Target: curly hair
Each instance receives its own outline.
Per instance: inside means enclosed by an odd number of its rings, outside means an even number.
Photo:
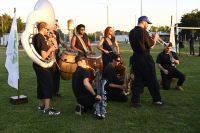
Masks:
[[[80,24],[76,27],[76,28],[78,32],[80,28],[83,27],[84,27],[85,30],[85,25],[81,24]]]
[[[107,38],[109,37],[109,33],[108,35],[110,28],[113,28],[111,27],[107,27],[104,32],[104,36]]]

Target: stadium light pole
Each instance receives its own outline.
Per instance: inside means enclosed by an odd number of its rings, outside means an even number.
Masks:
[[[136,13],[135,15],[135,27],[136,25]],[[127,12],[130,13],[135,14],[132,12]]]
[[[106,6],[107,8],[107,28],[109,26],[109,22],[108,13],[108,6],[107,5],[103,3],[98,3],[101,4],[102,4]]]
[[[75,29],[75,35],[77,31],[76,30],[76,18],[80,17],[82,16],[79,16],[75,18],[75,27],[74,25]]]

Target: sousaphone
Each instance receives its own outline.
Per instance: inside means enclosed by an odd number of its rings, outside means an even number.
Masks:
[[[52,66],[54,62],[52,58],[52,60],[46,60],[41,57],[36,51],[34,47],[32,42],[30,42],[30,37],[34,35],[35,27],[36,23],[42,22],[46,22],[49,26],[49,28],[50,32],[53,28],[55,23],[55,15],[53,7],[49,1],[47,0],[38,0],[34,8],[34,11],[30,13],[27,19],[26,26],[25,30],[22,35],[21,40],[23,47],[27,54],[33,61],[34,62],[38,65],[44,68],[48,68]]]

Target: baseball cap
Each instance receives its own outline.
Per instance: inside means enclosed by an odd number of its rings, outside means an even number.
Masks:
[[[142,21],[146,21],[148,24],[152,24],[149,20],[147,16],[141,16],[138,20],[138,22]]]
[[[87,60],[87,59],[84,55],[80,54],[76,56],[75,59],[76,64],[78,61]]]

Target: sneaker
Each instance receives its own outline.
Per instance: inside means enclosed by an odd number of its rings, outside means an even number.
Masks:
[[[156,102],[152,102],[153,105],[163,106],[165,103],[164,101],[160,101]]]
[[[61,95],[61,94],[57,92],[58,93],[54,93],[54,97],[64,97],[64,95]]]
[[[79,103],[78,105],[77,103],[76,108],[75,114],[80,115],[82,114],[84,107],[85,106],[81,106]]]
[[[57,111],[55,110],[51,107],[49,108],[45,110],[44,109],[44,114],[51,115],[56,115],[60,114],[60,111]]]
[[[176,86],[176,89],[183,91],[184,91],[181,86]]]
[[[38,111],[44,111],[45,107],[45,104],[43,104],[43,105],[38,107]]]
[[[139,103],[133,103],[131,102],[129,106],[129,108],[140,108],[144,106],[137,104]]]

